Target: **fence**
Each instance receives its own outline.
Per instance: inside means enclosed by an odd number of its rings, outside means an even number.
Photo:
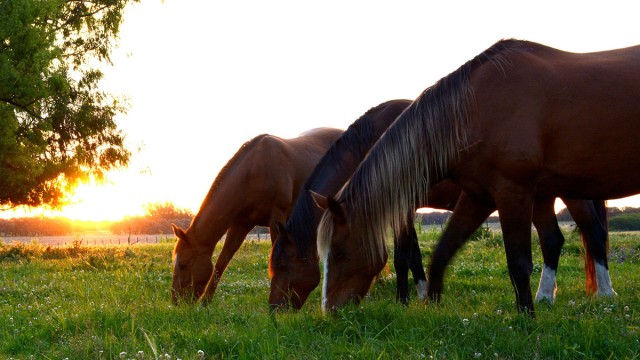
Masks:
[[[136,235],[89,234],[77,234],[79,235],[57,236],[42,236],[22,237],[18,236],[14,237],[0,237],[0,240],[6,244],[10,244],[14,242],[31,243],[37,243],[49,246],[61,246],[74,244],[76,242],[84,246],[118,245],[151,244],[165,242],[174,242],[176,237],[172,234]],[[270,240],[269,234],[249,234],[244,240]],[[220,240],[224,241],[224,237]]]

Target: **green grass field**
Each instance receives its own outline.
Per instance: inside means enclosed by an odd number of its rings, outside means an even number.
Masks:
[[[0,246],[0,359],[225,359],[229,358],[310,359],[322,358],[389,359],[540,359],[561,358],[594,359],[640,358],[640,234],[612,234],[610,266],[613,284],[619,296],[613,298],[586,298],[578,235],[568,233],[559,270],[557,303],[537,305],[537,320],[516,313],[514,292],[508,279],[501,238],[493,232],[487,232],[465,246],[448,271],[442,303],[438,305],[418,303],[414,295],[408,308],[395,303],[395,277],[392,268],[383,274],[361,305],[347,307],[334,317],[323,316],[320,311],[320,288],[314,291],[302,311],[272,314],[267,305],[269,282],[267,275],[269,242],[245,242],[227,271],[211,305],[205,308],[193,306],[173,306],[169,300],[171,244],[100,247],[75,246],[47,248],[38,244]],[[425,264],[438,235],[437,230],[420,234]],[[534,246],[535,267],[532,282],[535,293],[541,267],[540,247]]]

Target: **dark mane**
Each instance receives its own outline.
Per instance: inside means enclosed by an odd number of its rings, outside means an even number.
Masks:
[[[458,151],[467,147],[469,126],[468,121],[474,95],[470,82],[472,70],[490,62],[503,71],[510,65],[507,55],[514,49],[527,47],[529,43],[516,40],[503,40],[495,44],[425,90],[397,119],[374,146],[349,181],[337,195],[337,199],[344,202],[350,211],[353,228],[364,229],[365,233],[359,235],[364,258],[370,262],[384,255],[386,229],[390,224],[397,229],[402,225],[408,213],[414,210],[416,199],[425,199],[431,181],[441,179],[446,176],[448,164],[458,156]],[[333,231],[333,215],[326,211],[318,228],[318,250],[322,258],[327,256]],[[429,169],[435,169],[436,173],[429,173]]]
[[[342,161],[342,153],[355,153],[360,154],[369,150],[378,138],[374,138],[374,128],[372,122],[373,116],[387,107],[393,100],[371,108],[352,124],[348,128],[338,140],[327,151],[304,184],[285,227],[288,232],[292,234],[299,258],[308,256],[310,249],[314,244],[309,242],[309,239],[315,239],[316,229],[315,213],[319,211],[308,190],[321,191],[327,176],[332,176],[335,171],[330,171],[334,169],[339,172]]]
[[[204,204],[208,203],[213,196],[224,181],[230,169],[234,167],[238,161],[244,158],[246,154],[250,152],[261,139],[267,136],[271,136],[268,134],[261,134],[248,141],[244,143],[229,161],[225,164],[216,177],[211,187],[202,203],[201,208]],[[192,220],[191,224],[195,223],[198,216],[197,214]]]

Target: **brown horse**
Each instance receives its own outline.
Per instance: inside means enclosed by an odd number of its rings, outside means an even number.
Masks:
[[[535,315],[530,285],[532,263],[530,227],[535,201],[549,202],[556,197],[580,199],[612,199],[640,193],[640,89],[640,46],[603,52],[579,54],[565,52],[535,43],[506,39],[497,43],[422,93],[385,133],[335,199],[330,199],[318,229],[318,250],[325,267],[323,307],[330,309],[361,298],[386,261],[386,251],[383,240],[387,224],[399,227],[407,213],[415,207],[415,200],[423,197],[432,185],[448,177],[464,190],[455,212],[461,217],[458,223],[472,228],[495,208],[499,212],[509,273],[515,290],[518,310]],[[354,262],[364,256],[364,262]]]
[[[282,308],[291,305],[297,309],[303,305],[311,291],[316,288],[320,280],[316,244],[316,229],[320,220],[321,213],[313,201],[311,191],[332,196],[339,190],[354,172],[369,150],[402,111],[411,104],[411,100],[390,100],[370,109],[351,125],[326,153],[305,183],[286,224],[277,224],[278,236],[272,249],[270,260],[271,291],[269,301],[272,308]],[[413,211],[394,240],[394,264],[397,276],[396,299],[406,305],[409,299],[408,273],[410,269],[418,291],[418,297],[423,300],[427,295],[427,283],[413,222],[414,216]],[[536,300],[555,300],[555,278],[559,257],[564,238],[557,224],[552,203],[552,208],[537,206],[534,224],[539,232],[544,261],[544,267]],[[600,224],[597,214],[591,211],[594,207],[589,201],[565,200],[568,208],[581,230],[586,252],[585,260],[593,262],[591,253],[598,263],[606,262],[606,230]],[[427,199],[418,206],[449,210],[453,210],[461,193],[460,188],[451,181],[444,181],[430,189]],[[453,255],[461,243],[451,235],[438,248],[440,264],[447,263],[449,254]],[[595,275],[592,263],[587,268],[588,291],[595,292]],[[612,291],[605,280],[600,280],[601,293]],[[441,285],[434,271],[431,281]],[[609,279],[606,272],[602,278]]]
[[[294,139],[284,139],[268,134],[260,135],[245,143],[219,173],[196,215],[186,231],[174,226],[174,232],[178,239],[173,252],[173,262],[174,266],[171,293],[174,304],[180,299],[193,300],[200,298],[205,303],[211,299],[222,276],[229,262],[240,246],[248,232],[255,226],[271,226],[277,221],[284,221],[287,217],[302,185],[322,156],[334,141],[342,134],[342,130],[327,128],[320,128],[307,131]],[[226,232],[226,236],[221,252],[213,267],[211,260],[216,244]]]

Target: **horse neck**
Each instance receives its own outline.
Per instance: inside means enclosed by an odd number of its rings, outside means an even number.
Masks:
[[[393,122],[412,101],[406,100],[393,100],[382,104],[370,110],[352,124],[334,144],[320,161],[307,181],[293,209],[287,225],[295,242],[299,254],[304,256],[311,248],[316,249],[316,230],[320,222],[322,214],[312,200],[309,189],[326,196],[335,196],[353,174],[371,148]]]
[[[195,216],[186,232],[189,237],[194,243],[195,246],[213,248],[222,237],[230,226],[234,217],[234,210],[226,204],[233,204],[233,201],[226,201],[219,195],[225,191],[218,189],[216,191],[212,191],[205,199],[198,212]]]
[[[316,230],[321,213],[315,204],[306,186],[299,196],[288,220],[286,225],[291,236],[294,241],[298,255],[302,258],[306,257],[309,252],[316,249]]]
[[[385,131],[410,103],[410,100],[393,100],[380,105],[368,112],[350,126],[326,153],[317,166],[307,181],[306,186],[309,189],[326,196],[334,196],[353,174],[371,148],[380,138]]]

